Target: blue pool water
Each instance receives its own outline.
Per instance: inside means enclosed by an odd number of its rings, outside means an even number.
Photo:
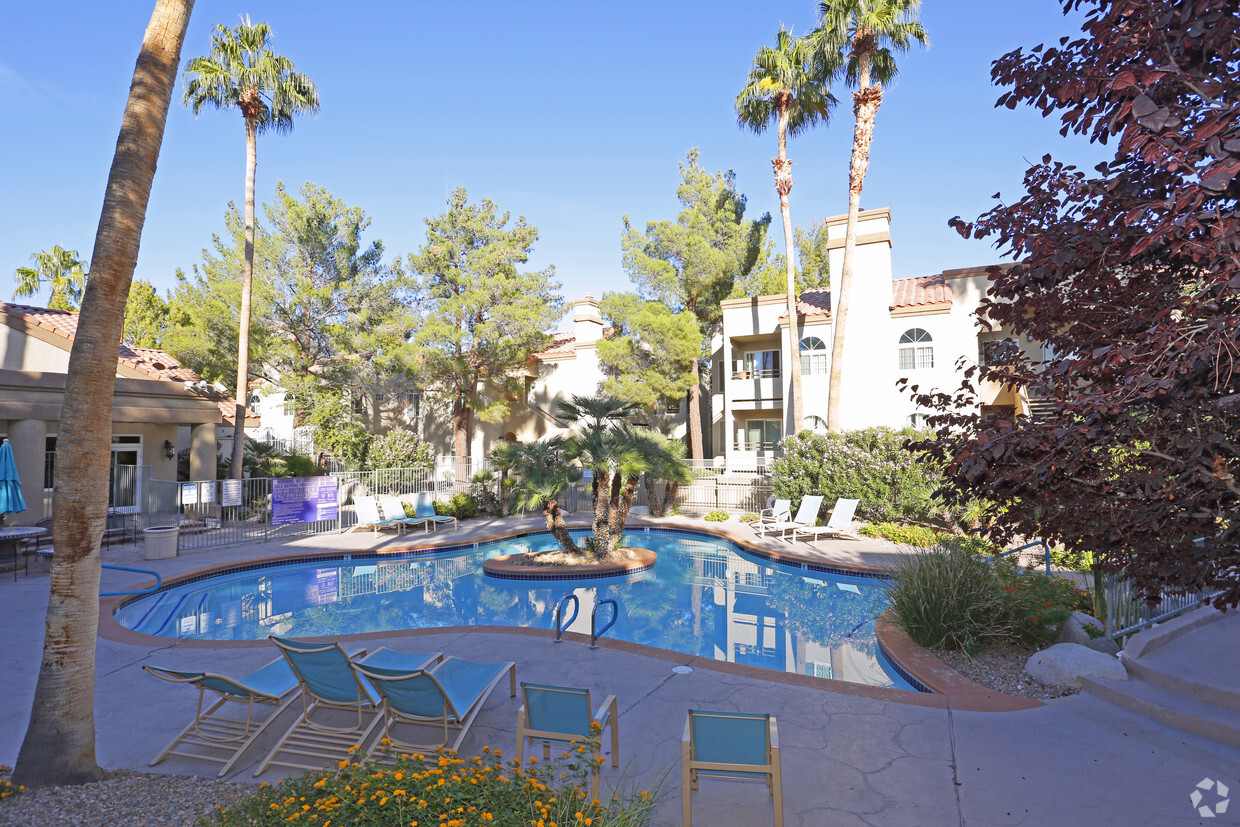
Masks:
[[[564,594],[577,594],[582,610],[569,630],[589,634],[591,609],[601,600],[617,600],[619,617],[607,637],[723,661],[882,686],[912,689],[878,650],[873,622],[885,603],[882,581],[871,578],[828,574],[770,562],[743,552],[729,541],[706,534],[678,531],[641,530],[629,533],[624,544],[655,550],[659,558],[653,569],[626,577],[545,582],[495,579],[482,573],[481,561],[499,555],[556,548],[550,534],[537,534],[432,554],[400,555],[352,554],[346,559],[274,565],[218,575],[172,587],[129,603],[115,612],[118,623],[135,631],[158,636],[218,640],[256,640],[272,634],[296,637],[326,636],[450,626],[490,625],[552,628],[554,607]],[[611,614],[610,607],[599,608],[600,626]]]

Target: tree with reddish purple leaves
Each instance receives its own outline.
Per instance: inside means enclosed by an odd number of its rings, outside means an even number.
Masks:
[[[1028,104],[1062,120],[1061,134],[1072,132],[1115,147],[1114,158],[1087,172],[1045,157],[1025,174],[1025,197],[996,207],[973,222],[951,221],[962,236],[990,239],[1017,263],[991,268],[992,290],[978,315],[1010,338],[952,394],[913,394],[936,410],[937,437],[916,446],[947,461],[951,480],[945,494],[956,501],[979,496],[998,502],[1003,512],[988,529],[993,539],[1043,538],[1096,554],[1101,569],[1128,577],[1147,599],[1204,588],[1220,590],[1213,603],[1220,608],[1240,604],[1240,207],[1240,17],[1232,0],[1064,0],[1065,11],[1085,11],[1084,37],[1006,54],[994,64],[992,78],[1006,90],[996,105]],[[1034,418],[1003,413],[977,417],[974,384],[979,380],[1002,381],[1043,402]],[[1021,340],[1045,343],[1044,357],[1033,360],[1017,346]]]

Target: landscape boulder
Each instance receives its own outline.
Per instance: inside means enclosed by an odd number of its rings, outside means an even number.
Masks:
[[[1025,666],[1025,671],[1033,678],[1044,684],[1052,686],[1080,687],[1080,677],[1087,677],[1108,680],[1128,680],[1128,673],[1124,666],[1117,658],[1074,643],[1060,643],[1031,655]]]
[[[1092,627],[1100,633],[1105,631],[1105,626],[1101,622],[1089,615],[1079,612],[1073,612],[1061,625],[1056,643],[1074,643],[1088,646],[1092,640],[1096,639],[1087,632],[1086,627]],[[1096,637],[1100,640],[1100,634]]]

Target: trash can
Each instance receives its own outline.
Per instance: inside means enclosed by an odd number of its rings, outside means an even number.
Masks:
[[[179,526],[165,526],[151,527],[144,529],[144,556],[146,560],[168,559],[176,556],[178,548]]]

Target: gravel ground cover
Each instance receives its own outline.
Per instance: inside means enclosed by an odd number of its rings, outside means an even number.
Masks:
[[[973,658],[961,651],[935,651],[934,654],[946,664],[974,682],[1004,693],[1039,700],[1048,700],[1080,693],[1078,688],[1048,686],[1037,681],[1024,671],[1024,665],[1036,650],[1028,647],[1013,645],[995,645],[986,647]]]
[[[253,785],[193,777],[153,774],[121,770],[113,772],[104,781],[78,786],[29,789],[0,800],[0,825],[7,827],[115,827],[120,824],[138,827],[189,827],[196,824],[199,816],[213,810],[217,804],[229,804],[252,794],[257,788]]]

